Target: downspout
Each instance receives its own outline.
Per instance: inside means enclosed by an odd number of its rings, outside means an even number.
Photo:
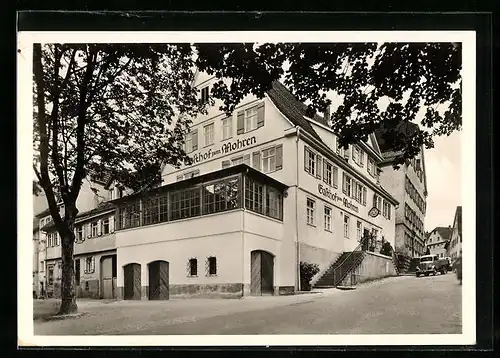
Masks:
[[[242,297],[244,297],[245,293],[245,275],[244,273],[247,268],[246,268],[244,264],[246,262],[244,261],[245,253],[244,239],[245,233],[245,215],[246,211],[245,206],[245,177],[248,172],[247,168],[243,174],[242,174],[240,178],[241,182],[242,183],[240,187],[241,189],[241,207],[243,208],[242,213],[242,262]]]
[[[298,213],[298,199],[299,177],[299,147],[298,142],[299,144],[300,127],[296,126],[297,133],[296,138],[296,157],[297,161],[296,166],[296,175],[297,181],[295,203],[295,217],[296,223],[295,227],[296,231],[296,248],[297,270],[297,283],[298,291],[302,290],[301,289],[300,270],[300,246],[299,242]]]

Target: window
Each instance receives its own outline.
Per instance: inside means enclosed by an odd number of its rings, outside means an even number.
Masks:
[[[206,267],[208,277],[209,276],[213,276],[217,274],[217,262],[216,257],[208,257]]]
[[[362,233],[362,223],[361,221],[357,221],[357,234],[356,236],[358,241],[361,241],[362,235],[361,237]]]
[[[88,274],[90,273],[94,273],[95,271],[95,258],[92,256],[85,258],[85,269],[84,273]]]
[[[186,134],[185,137],[184,149],[186,153],[189,153],[197,150],[198,148],[198,131],[197,129],[193,129],[193,130]]]
[[[188,265],[189,270],[188,275],[191,276],[197,276],[197,270],[198,266],[197,263],[197,259],[195,258],[191,258],[190,260],[189,258]]]
[[[109,234],[110,232],[110,222],[109,218],[107,218],[101,221],[101,230],[102,234]]]
[[[75,283],[77,286],[80,285],[80,259],[75,259]]]
[[[205,126],[204,127],[204,145],[206,146],[210,145],[214,143],[214,123],[212,123]]]
[[[81,225],[77,227],[76,232],[76,236],[78,241],[84,240],[83,239],[83,226]]]
[[[184,174],[183,179],[184,180],[198,176],[200,174],[200,170],[198,168],[197,170],[191,171],[187,173]]]
[[[344,215],[344,237],[349,238],[349,227],[350,217],[348,215]]]
[[[306,147],[305,150],[305,171],[314,176],[316,175],[316,154],[310,150]]]
[[[359,164],[360,151],[359,147],[355,146],[353,146],[352,149],[352,158],[355,163]]]
[[[118,209],[118,217],[119,223],[118,227],[121,229],[136,227],[140,226],[140,206],[138,201],[134,203],[129,205]]]
[[[224,140],[232,137],[232,117],[227,117],[222,120],[222,139]]]
[[[174,192],[170,194],[171,210],[171,220],[176,220],[185,218],[194,217],[200,215],[200,197],[201,197],[199,188],[193,188],[195,189],[190,189]]]
[[[370,158],[368,158],[368,173],[373,177],[375,177],[377,173],[377,168],[375,162]]]
[[[241,164],[245,164],[250,166],[250,154],[234,158],[231,161],[231,165],[233,166]]]
[[[270,187],[268,187],[266,191],[266,215],[276,219],[283,220],[283,208],[282,206],[283,202],[282,195],[276,190]]]
[[[238,178],[221,181],[203,186],[203,214],[209,214],[234,209],[239,207]]]
[[[332,209],[329,207],[324,206],[324,229],[327,231],[331,231],[331,213]]]
[[[390,203],[385,200],[383,202],[383,216],[388,219],[391,219],[391,207]]]
[[[276,170],[276,147],[271,147],[273,148],[269,148],[262,151],[262,170],[264,173],[268,173]]]
[[[374,241],[376,241],[378,237],[378,230],[376,229],[372,229],[372,236]]]
[[[54,270],[54,265],[49,265],[48,268],[48,274],[47,272],[48,280],[47,285],[51,286],[52,284],[53,286]]]
[[[352,181],[351,177],[350,177],[344,173],[343,176],[343,191],[347,196],[351,196],[352,194]]]
[[[93,237],[97,237],[98,235],[98,222],[96,221],[91,223],[91,236]]]
[[[307,215],[306,220],[307,218],[307,224],[311,225],[315,225],[315,201],[311,199],[308,198],[307,201]]]
[[[42,272],[44,272],[44,261],[40,261],[40,266],[38,267],[40,267],[39,271]]]
[[[323,179],[325,183],[331,186],[333,185],[333,168],[332,164],[325,160],[324,161]]]
[[[336,153],[341,156],[345,155],[344,154],[344,149],[340,144],[340,142],[339,138],[336,138]]]
[[[373,199],[373,207],[375,207],[381,211],[382,211],[382,198],[376,194],[374,194]]]
[[[245,205],[247,209],[263,214],[264,214],[264,186],[261,184],[248,178],[245,178],[246,181],[245,186],[246,195],[245,193]]]
[[[157,198],[147,198],[143,200],[143,225],[147,225],[154,224],[159,222],[159,199]]]
[[[264,126],[264,111],[265,107],[263,101],[261,103],[245,110],[239,111],[237,114],[237,134],[239,135],[259,128]]]
[[[207,86],[201,89],[201,103],[208,103],[209,99],[209,86]]]

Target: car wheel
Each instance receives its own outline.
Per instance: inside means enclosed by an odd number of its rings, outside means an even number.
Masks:
[[[425,276],[429,276],[429,273],[425,273]]]
[[[416,273],[416,276],[417,278],[421,276],[420,275],[419,273]]]
[[[437,271],[435,268],[432,273],[434,277],[436,275]]]

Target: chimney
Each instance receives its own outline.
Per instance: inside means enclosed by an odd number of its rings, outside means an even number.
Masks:
[[[326,123],[330,126],[331,126],[331,110],[330,105],[327,105],[324,111],[324,118]]]

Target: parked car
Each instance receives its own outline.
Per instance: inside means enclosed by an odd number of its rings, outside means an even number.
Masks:
[[[461,286],[462,282],[462,258],[460,255],[455,261],[453,264],[453,269],[455,272],[458,280],[459,280]]]
[[[442,274],[446,274],[448,266],[448,260],[445,258],[440,258],[436,255],[430,254],[432,255],[425,255],[420,258],[419,264],[416,269],[416,277],[423,275],[428,276],[431,274],[436,275],[438,271]]]

